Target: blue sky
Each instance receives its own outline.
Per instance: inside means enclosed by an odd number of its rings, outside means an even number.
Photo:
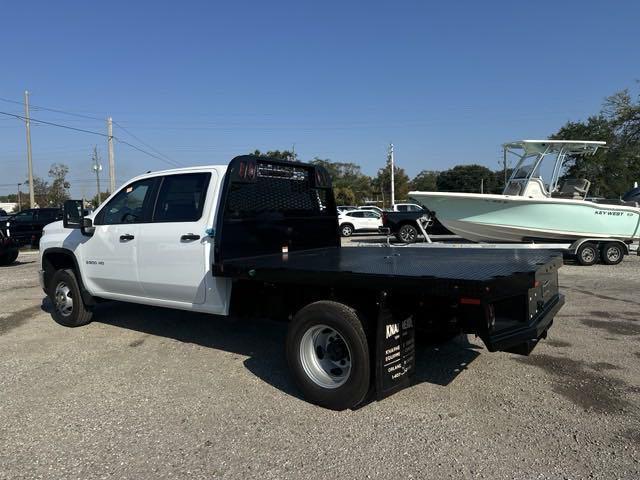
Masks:
[[[373,174],[385,163],[387,143],[394,141],[397,163],[412,176],[423,169],[444,169],[460,163],[480,163],[497,169],[502,141],[548,136],[566,121],[581,119],[598,111],[605,96],[627,87],[634,88],[640,76],[638,58],[640,7],[639,2],[544,2],[422,2],[304,2],[91,2],[5,2],[0,20],[0,98],[19,100],[28,88],[34,105],[88,115],[98,120],[33,109],[32,117],[101,132],[107,115],[151,146],[181,165],[225,163],[232,157],[256,149],[287,149],[293,145],[302,160],[318,157],[359,163],[366,174]],[[51,162],[68,163],[73,195],[93,195],[95,188],[90,166],[90,152],[95,143],[106,159],[106,143],[103,138],[36,124],[32,130],[34,173],[45,178]],[[18,182],[26,177],[25,126],[15,119],[0,117],[0,185]],[[118,182],[144,171],[165,168],[167,164],[120,144],[115,146]],[[0,111],[21,113],[21,106],[0,101]],[[117,126],[114,135],[148,149]],[[0,186],[0,195],[13,191],[15,187]]]

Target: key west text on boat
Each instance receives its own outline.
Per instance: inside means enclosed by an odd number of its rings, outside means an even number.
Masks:
[[[563,178],[566,163],[577,156],[593,154],[600,148],[604,147],[604,141],[523,140],[504,144],[505,155],[516,155],[518,161],[506,185],[502,195],[469,193],[424,192],[416,191],[409,192],[409,196],[435,213],[436,218],[448,229],[468,240],[479,242],[519,242],[572,241],[582,238],[623,240],[627,242],[637,240],[640,234],[640,208],[636,202],[625,202],[620,200],[590,201],[586,199],[590,184],[587,179]]]

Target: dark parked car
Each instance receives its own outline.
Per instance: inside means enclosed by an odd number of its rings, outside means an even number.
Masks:
[[[391,234],[395,236],[398,241],[406,243],[411,243],[416,241],[420,232],[417,224],[418,220],[424,217],[430,219],[426,230],[428,234],[439,235],[449,235],[452,233],[444,227],[427,209],[415,211],[385,211],[382,216],[383,225],[380,230],[385,229]]]
[[[2,230],[0,230],[0,266],[8,265],[13,263],[17,259],[18,255],[18,245],[16,241],[9,237],[4,234]]]
[[[17,241],[20,245],[27,244],[37,247],[41,238],[43,227],[48,224],[62,219],[62,211],[58,208],[40,208],[38,209],[30,209],[24,210],[10,217],[6,224],[5,230],[10,237]]]

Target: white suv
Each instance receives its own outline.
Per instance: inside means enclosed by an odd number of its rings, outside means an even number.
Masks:
[[[378,232],[378,228],[382,226],[382,222],[381,215],[374,211],[368,210],[351,210],[339,213],[339,228],[340,234],[344,237],[350,237],[354,232],[365,231],[373,231]]]

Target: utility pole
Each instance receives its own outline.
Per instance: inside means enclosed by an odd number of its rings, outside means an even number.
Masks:
[[[27,150],[28,172],[29,191],[30,199],[30,208],[35,208],[35,202],[34,191],[33,178],[32,155],[31,143],[30,126],[29,99],[29,93],[26,89],[24,93],[25,111],[26,137],[27,141]]]
[[[395,203],[395,185],[394,176],[395,172],[394,161],[394,148],[392,143],[390,143],[388,153],[388,161],[390,165],[390,170],[391,192],[391,209],[393,210]]]
[[[480,193],[483,194],[484,192],[484,178],[481,178],[480,189]]]
[[[18,206],[18,210],[20,213],[21,209],[21,193],[20,186],[23,184],[21,183],[17,183],[18,191],[17,189]]]
[[[100,176],[100,171],[102,170],[102,166],[99,162],[100,160],[96,145],[94,147],[92,157],[93,163],[92,168],[96,175],[97,188],[97,192],[98,206],[101,202]]]
[[[110,188],[109,193],[113,193],[116,187],[115,166],[114,154],[113,143],[113,132],[112,117],[108,117],[107,121],[108,149],[109,171]]]

